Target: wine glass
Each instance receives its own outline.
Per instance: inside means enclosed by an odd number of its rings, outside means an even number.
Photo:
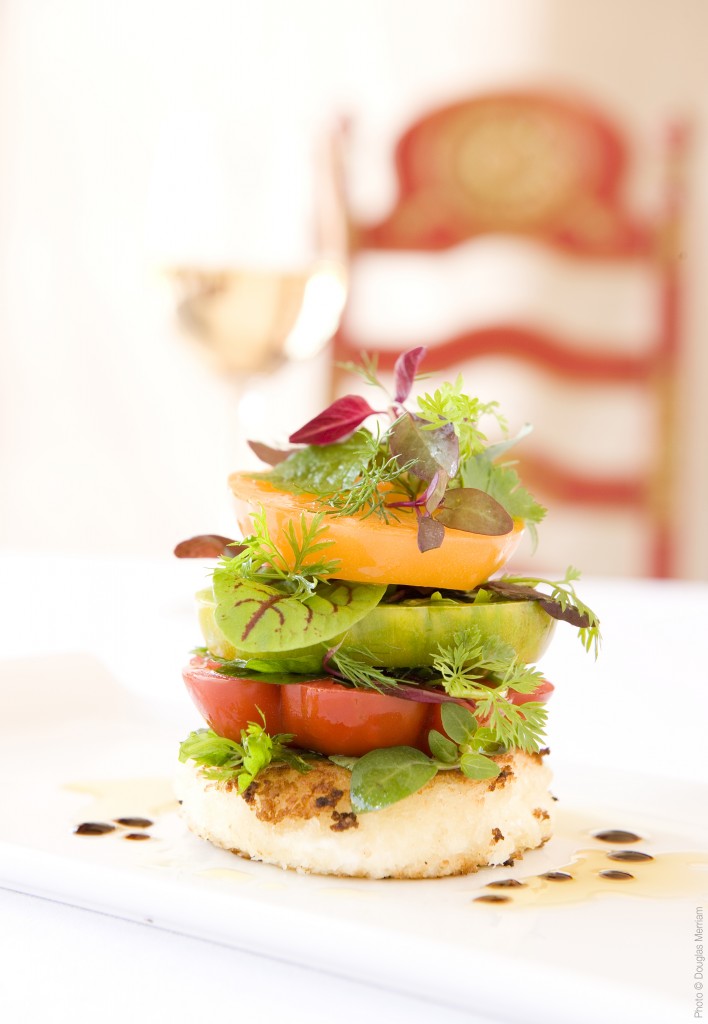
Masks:
[[[284,403],[274,399],[274,379],[289,372],[284,364],[312,362],[337,330],[347,291],[347,224],[343,195],[342,148],[343,128],[339,124],[314,136],[285,124],[267,125],[262,118],[239,124],[230,154],[214,145],[214,134],[202,120],[190,125],[180,123],[163,144],[161,182],[170,181],[170,195],[162,203],[162,244],[170,253],[162,262],[172,286],[177,317],[183,330],[219,374],[225,375],[234,387],[235,435],[242,442],[255,406],[270,405],[268,419],[271,430],[286,427]],[[305,392],[314,392],[299,373],[297,387],[301,404]],[[254,389],[258,392],[258,402],[248,401]],[[176,209],[180,223],[173,224]]]

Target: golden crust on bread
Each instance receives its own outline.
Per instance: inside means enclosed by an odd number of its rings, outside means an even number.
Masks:
[[[350,877],[425,878],[472,872],[483,866],[500,864],[546,842],[551,833],[553,801],[547,791],[550,775],[540,756],[513,751],[495,758],[502,768],[499,776],[491,780],[471,780],[457,770],[441,771],[418,792],[381,811],[354,814],[349,797],[349,771],[326,760],[314,761],[312,770],[304,775],[286,766],[273,766],[260,774],[242,796],[235,788],[208,781],[192,761],[180,766],[177,787],[187,825],[199,836],[242,856],[301,871]]]
[[[316,818],[326,825],[328,820],[337,822],[342,813],[351,814],[352,810],[349,800],[349,771],[329,761],[316,761],[317,770],[303,774],[286,765],[274,765],[250,784],[242,796],[252,808],[258,819],[275,825],[285,821],[292,822]]]

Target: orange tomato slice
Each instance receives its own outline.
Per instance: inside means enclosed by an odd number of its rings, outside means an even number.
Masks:
[[[421,553],[418,548],[416,514],[412,511],[396,509],[399,519],[385,523],[373,514],[366,518],[325,515],[322,525],[325,530],[323,538],[334,542],[322,554],[326,559],[339,559],[338,577],[357,582],[405,585],[466,590],[472,589],[504,566],[518,546],[523,534],[523,523],[516,520],[510,533],[499,536],[487,536],[446,528],[443,543],[440,548]],[[298,533],[301,513],[308,523],[322,509],[314,495],[292,493],[276,489],[269,482],[240,473],[230,475],[229,483],[236,500],[236,516],[244,535],[253,532],[251,517],[263,509],[271,538],[282,551],[289,551],[284,531],[291,521]]]

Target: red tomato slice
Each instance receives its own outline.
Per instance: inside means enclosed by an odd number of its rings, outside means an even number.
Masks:
[[[216,671],[219,663],[196,655],[183,673],[185,683],[194,703],[209,726],[220,735],[238,742],[248,722],[261,722],[264,715],[266,730],[272,734],[280,732],[293,733],[296,746],[324,754],[360,756],[374,749],[403,745],[412,746],[429,753],[426,739],[431,728],[443,732],[439,704],[430,704],[346,687],[327,677],[280,685],[225,675]],[[552,683],[543,682],[532,695],[511,694],[513,702],[520,705],[528,700],[547,700],[553,689]]]
[[[183,671],[183,677],[191,698],[202,716],[208,724],[218,735],[239,742],[241,737],[241,731],[250,722],[261,722],[261,711],[266,720],[266,730],[271,734],[285,731],[282,727],[280,705],[281,695],[279,686],[256,681],[237,679],[214,671],[219,664],[197,655]]]
[[[301,684],[286,685],[282,689],[281,711],[284,730],[295,734],[297,745],[326,754],[340,754],[360,756],[374,749],[402,745],[417,746],[427,719],[428,706],[412,701],[368,691],[354,690],[326,679],[320,679]]]
[[[373,749],[402,745],[418,746],[425,729],[429,706],[391,696],[351,689],[335,682],[328,677],[281,685],[224,675],[214,670],[218,663],[196,656],[183,673],[186,686],[196,706],[210,727],[221,736],[238,741],[248,722],[261,722],[261,711],[265,719],[265,728],[270,733],[285,732],[294,734],[294,743],[303,748],[326,754],[341,754],[360,756]]]

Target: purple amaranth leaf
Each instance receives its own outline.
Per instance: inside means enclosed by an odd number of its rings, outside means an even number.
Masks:
[[[500,503],[485,492],[474,488],[460,488],[451,490],[446,493],[444,503],[436,512],[438,521],[451,528],[473,533],[491,536],[497,536],[509,533],[513,528],[513,520]]]
[[[418,522],[418,529],[417,540],[419,550],[423,553],[429,550],[438,548],[443,544],[445,530],[443,524],[434,519],[429,516],[422,516]]]
[[[234,557],[244,550],[244,546],[226,537],[219,535],[198,535],[177,544],[174,550],[174,555],[179,558],[205,558]]]
[[[469,709],[474,712],[476,708],[476,702],[470,699],[452,697],[443,690],[403,684],[393,684],[389,687],[383,683],[380,688],[383,693],[420,703],[433,704],[456,703]]]
[[[352,434],[363,421],[376,412],[363,397],[355,395],[347,395],[335,401],[326,409],[288,437],[291,443],[301,443],[317,445],[325,445],[343,440]]]
[[[257,441],[247,440],[248,446],[261,461],[271,466],[277,465],[284,461],[295,449],[284,450],[276,449]]]
[[[419,366],[427,351],[426,347],[421,346],[402,353],[395,362],[394,371],[395,402],[402,403],[408,398]]]
[[[535,600],[551,617],[568,622],[579,628],[588,628],[590,624],[590,618],[586,613],[582,613],[574,606],[568,605],[564,608],[559,601],[555,600],[548,595],[534,588],[522,585],[506,582],[503,578],[499,580],[486,581],[482,589],[490,591],[508,600],[518,600],[522,601]]]
[[[405,413],[392,426],[389,436],[390,450],[401,466],[412,463],[407,470],[418,478],[429,482],[442,469],[450,478],[456,474],[459,462],[459,442],[452,424],[425,430],[426,421],[410,413]]]
[[[423,503],[429,516],[440,504],[444,497],[449,479],[447,473],[443,470],[439,470],[434,476],[423,495]]]

